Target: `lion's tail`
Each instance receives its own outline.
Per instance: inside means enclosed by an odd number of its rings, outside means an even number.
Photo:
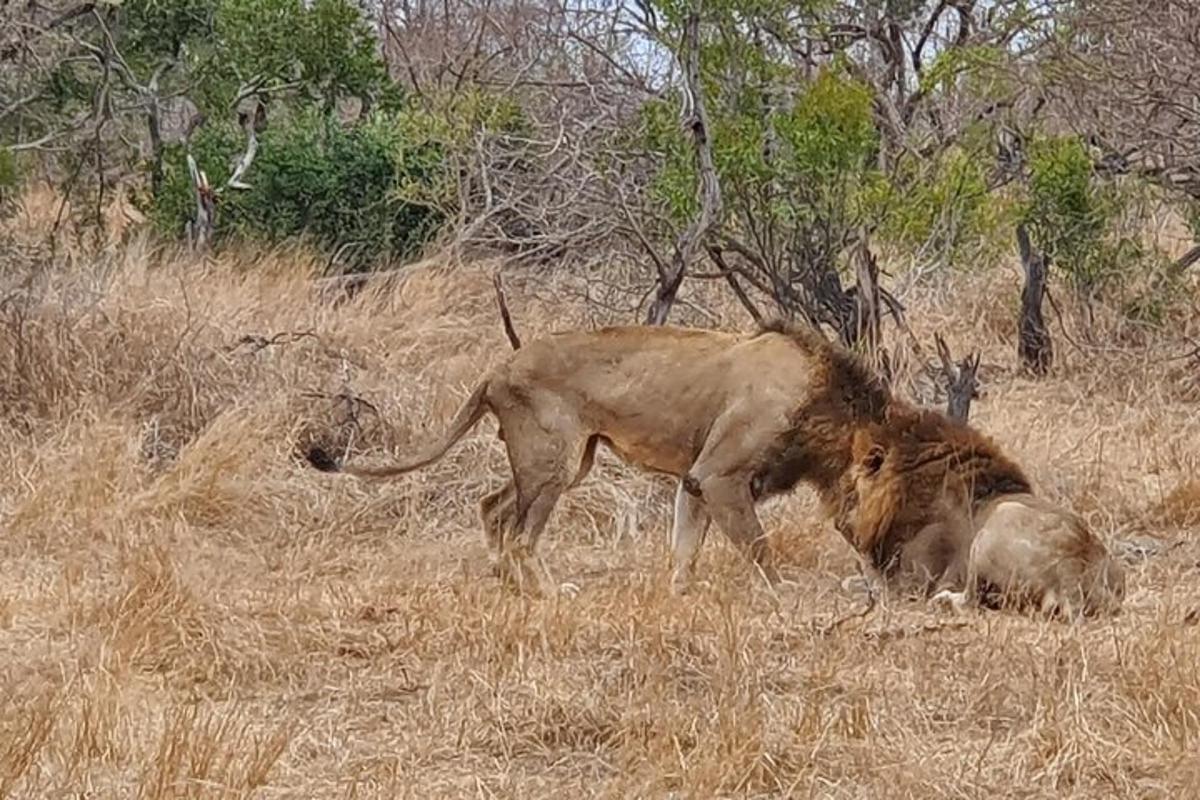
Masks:
[[[320,463],[310,457],[310,461],[319,469],[326,471],[339,471],[359,477],[376,478],[395,477],[428,466],[443,457],[482,417],[489,409],[486,399],[488,384],[486,380],[478,384],[468,399],[460,408],[452,421],[449,429],[440,440],[432,444],[412,461],[399,464],[379,467],[366,467],[346,466],[339,468],[334,464],[324,461]]]

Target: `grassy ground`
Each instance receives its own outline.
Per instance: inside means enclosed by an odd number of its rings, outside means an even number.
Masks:
[[[391,483],[370,484],[312,471],[295,453],[310,442],[385,459],[436,434],[484,367],[507,349],[493,303],[487,266],[413,268],[401,284],[336,306],[314,297],[303,252],[234,253],[211,265],[165,259],[138,241],[92,259],[59,252],[53,270],[4,272],[0,322],[0,797],[821,797],[1188,797],[1200,787],[1200,483],[1200,362],[1183,358],[1182,325],[1150,337],[1103,320],[1105,349],[1077,349],[1059,337],[1060,362],[1051,378],[1033,383],[1014,371],[1015,271],[936,280],[904,298],[918,339],[943,330],[956,350],[982,349],[987,393],[972,418],[1026,465],[1041,490],[1083,512],[1107,542],[1154,544],[1157,555],[1130,559],[1130,594],[1122,617],[1073,627],[991,612],[958,618],[902,602],[835,626],[855,607],[838,583],[854,566],[805,489],[763,511],[792,585],[775,597],[758,587],[727,543],[711,537],[698,570],[705,583],[686,599],[666,592],[669,486],[602,458],[600,469],[562,503],[542,543],[547,569],[580,591],[532,601],[503,593],[487,572],[474,504],[500,481],[506,462],[489,420],[434,468]],[[510,300],[521,334],[589,323],[589,309],[565,281],[513,283]],[[680,313],[705,324],[745,327],[738,311],[697,293]]]

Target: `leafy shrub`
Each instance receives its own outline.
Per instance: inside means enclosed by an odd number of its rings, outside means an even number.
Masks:
[[[400,115],[379,111],[363,122],[345,127],[329,116],[309,110],[272,124],[262,135],[256,159],[244,179],[251,189],[226,191],[219,199],[216,231],[218,238],[232,235],[276,241],[306,233],[322,246],[333,250],[346,245],[351,262],[359,266],[380,257],[409,255],[424,243],[443,220],[439,209],[413,200],[412,185],[431,184],[438,179],[443,159],[436,141],[408,139],[411,128]],[[160,230],[178,236],[195,209],[183,148],[175,147],[166,159],[163,187],[154,201],[153,217]],[[190,150],[214,187],[222,185],[245,144],[241,132],[233,125],[215,125],[201,130],[193,139]]]
[[[987,179],[987,164],[983,159],[965,151],[956,149],[946,153],[934,163],[917,169],[901,170],[891,181],[878,181],[867,199],[880,223],[879,233],[884,239],[912,251],[921,251],[952,265],[966,263],[989,263],[1011,249],[1011,204],[990,191]]]
[[[1143,255],[1140,244],[1128,236],[1111,241],[1107,235],[1110,221],[1121,211],[1124,199],[1114,184],[1098,185],[1093,182],[1093,164],[1082,142],[1076,136],[1036,139],[1029,148],[1029,195],[1024,213],[1035,245],[1050,259],[1052,265],[1065,275],[1079,292],[1090,295],[1105,281],[1117,275],[1125,264],[1133,263]]]
[[[1101,180],[1094,177],[1092,162],[1082,143],[1075,137],[1037,139],[1030,148],[1028,197],[1022,211],[1036,245],[1050,258],[1051,266],[1067,278],[1081,300],[1088,305],[1098,294],[1123,306],[1126,316],[1143,322],[1158,323],[1165,318],[1166,309],[1173,304],[1178,287],[1173,285],[1165,256],[1155,248],[1146,244],[1141,235],[1155,207],[1152,188],[1142,180]]]
[[[736,97],[717,94],[710,106],[715,160],[725,200],[727,230],[739,237],[756,228],[756,241],[771,242],[778,252],[762,254],[788,284],[803,280],[806,271],[836,269],[842,259],[842,247],[860,226],[875,228],[880,239],[951,262],[965,257],[994,259],[1011,249],[1012,204],[997,198],[988,185],[989,166],[982,147],[952,149],[933,162],[907,159],[885,174],[876,163],[880,143],[871,90],[835,65],[820,72],[813,82],[791,93],[791,103],[769,102],[754,82],[738,80]],[[641,122],[646,142],[660,157],[650,191],[652,197],[677,225],[696,214],[696,180],[693,150],[679,129],[675,102],[663,101],[645,106]]]
[[[736,234],[758,225],[776,228],[775,242],[815,247],[819,252],[770,254],[770,260],[795,258],[794,272],[806,268],[800,263],[818,257],[824,266],[835,260],[842,235],[857,223],[861,205],[855,200],[876,175],[872,160],[879,139],[873,123],[870,90],[832,68],[804,88],[790,105],[768,106],[760,96],[757,102],[747,99],[752,90],[710,104],[714,158],[730,218],[726,222]],[[677,126],[677,103],[669,99],[644,106],[641,119],[645,144],[662,158],[650,187],[651,197],[678,223],[696,213],[696,172],[691,145]]]
[[[1041,139],[1033,142],[1029,154],[1029,197],[1026,215],[1035,244],[1050,258],[1069,274],[1084,277],[1089,267],[1088,263],[1103,233],[1105,222],[1104,210],[1091,184],[1092,163],[1081,142],[1074,137]]]

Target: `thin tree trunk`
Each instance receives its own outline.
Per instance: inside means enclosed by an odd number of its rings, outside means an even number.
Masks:
[[[1017,226],[1017,237],[1025,278],[1021,299],[1018,353],[1022,366],[1036,376],[1046,375],[1053,363],[1053,344],[1042,313],[1042,303],[1046,289],[1047,267],[1045,256],[1034,251],[1025,224]]]
[[[746,291],[737,280],[737,276],[725,261],[723,252],[718,246],[710,246],[708,250],[708,254],[721,273],[739,301],[756,323],[762,324],[765,318],[757,305],[752,301]]]
[[[685,78],[685,103],[684,124],[690,130],[696,154],[699,176],[699,193],[700,207],[697,216],[679,237],[670,263],[660,269],[657,288],[646,317],[647,324],[661,325],[666,323],[689,264],[698,248],[720,215],[722,205],[719,183],[714,161],[709,124],[699,73],[700,39],[700,0],[696,1],[685,22],[680,58]]]

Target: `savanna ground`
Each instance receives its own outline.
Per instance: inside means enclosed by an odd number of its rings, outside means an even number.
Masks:
[[[432,469],[379,485],[313,471],[296,453],[311,442],[380,460],[407,452],[442,428],[483,368],[506,351],[489,279],[493,264],[415,264],[400,280],[337,305],[319,297],[308,275],[322,263],[302,251],[231,252],[205,264],[134,241],[85,258],[62,246],[49,269],[6,271],[0,335],[0,797],[898,797],[1187,797],[1200,787],[1200,490],[1200,362],[1184,355],[1194,304],[1163,334],[1145,334],[1101,315],[1103,347],[1082,349],[1060,338],[1054,375],[1036,383],[1015,371],[1016,267],[928,279],[903,296],[919,340],[943,330],[956,350],[981,349],[986,393],[971,418],[1027,466],[1040,490],[1080,511],[1128,560],[1130,589],[1124,615],[1075,627],[991,612],[962,617],[900,602],[854,617],[859,602],[839,587],[854,561],[804,489],[764,510],[790,585],[772,597],[717,534],[709,536],[694,594],[676,599],[665,588],[671,486],[602,458],[599,470],[561,504],[540,550],[555,580],[579,589],[534,600],[505,593],[488,573],[475,505],[507,469],[490,419]],[[510,282],[510,304],[522,335],[594,322],[577,282],[547,277]],[[12,255],[33,250],[56,215],[51,199],[33,194],[5,230]],[[696,283],[680,319],[746,329],[743,313]]]

